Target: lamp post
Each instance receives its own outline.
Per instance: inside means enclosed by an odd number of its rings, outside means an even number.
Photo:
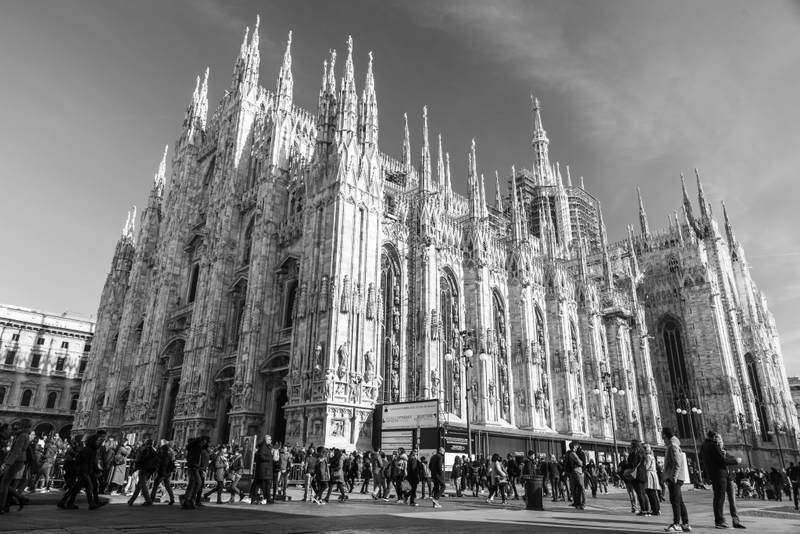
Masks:
[[[459,346],[457,352],[447,351],[444,356],[445,360],[449,362],[454,362],[457,358],[456,365],[464,366],[464,378],[466,386],[464,389],[465,410],[465,414],[467,429],[467,446],[468,458],[472,459],[471,419],[469,409],[469,397],[472,387],[468,374],[469,369],[473,368],[473,362],[472,358],[474,353],[468,340],[472,335],[472,332],[468,330],[458,331]],[[488,360],[488,355],[482,350],[479,355],[479,359],[484,362]]]
[[[743,441],[743,445],[747,454],[748,462],[748,466],[752,466],[751,456],[746,437],[746,428],[748,425],[745,420],[745,415],[741,411],[738,415],[739,426],[741,430]]]
[[[776,420],[773,424],[773,430],[768,432],[775,435],[776,443],[778,449],[782,470],[785,471],[785,462],[783,457],[783,453],[780,441],[780,434],[786,431],[782,430],[778,422]]]
[[[601,377],[597,387],[595,387],[594,392],[596,395],[600,395],[603,390],[607,393],[611,410],[612,437],[614,446],[614,453],[613,462],[614,472],[617,472],[617,465],[618,449],[616,433],[615,418],[615,404],[613,399],[613,395],[618,395],[623,398],[625,394],[625,389],[619,389],[612,384],[610,372],[604,372]]]
[[[677,415],[689,416],[689,421],[692,439],[693,439],[696,465],[699,469],[699,455],[694,428],[694,417],[702,414],[702,410],[700,408],[692,406],[690,401],[686,397],[682,397],[679,406],[676,410]]]

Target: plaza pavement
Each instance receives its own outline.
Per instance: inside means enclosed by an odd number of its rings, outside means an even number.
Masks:
[[[594,499],[588,495],[586,509],[578,512],[563,502],[555,503],[545,498],[545,511],[527,511],[521,501],[509,501],[508,505],[487,504],[483,498],[443,498],[443,509],[433,509],[430,500],[419,500],[419,507],[410,507],[394,502],[374,501],[367,495],[352,493],[346,504],[333,501],[323,506],[301,502],[302,489],[292,487],[288,493],[294,500],[270,505],[208,505],[200,510],[186,511],[175,505],[158,504],[151,507],[127,506],[125,497],[113,496],[110,504],[96,511],[87,511],[84,497],[78,499],[81,510],[69,511],[59,510],[54,505],[61,493],[32,495],[34,502],[22,511],[0,516],[0,534],[71,534],[168,534],[254,533],[296,534],[319,533],[344,534],[400,532],[407,533],[469,533],[493,534],[521,532],[552,533],[662,533],[672,514],[668,503],[662,503],[662,517],[638,517],[630,513],[630,506],[625,493],[618,489]],[[737,502],[740,516],[748,529],[760,533],[800,533],[800,513],[794,511],[789,502],[746,500]],[[685,495],[693,531],[702,533],[714,530],[710,490],[686,490]]]

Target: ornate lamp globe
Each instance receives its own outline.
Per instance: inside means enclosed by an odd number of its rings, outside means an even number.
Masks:
[[[464,351],[464,355],[466,358],[470,358],[472,357],[474,353],[473,353],[472,349],[468,348]]]

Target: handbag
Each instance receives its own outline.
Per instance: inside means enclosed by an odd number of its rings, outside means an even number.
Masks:
[[[401,489],[404,493],[406,492],[410,492],[412,488],[410,483],[408,480],[404,479],[401,484]]]
[[[633,482],[634,478],[634,469],[632,468],[627,468],[622,472],[622,477],[625,481],[629,482]]]

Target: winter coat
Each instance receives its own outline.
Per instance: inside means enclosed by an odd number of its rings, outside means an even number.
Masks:
[[[431,458],[429,462],[429,466],[431,477],[432,479],[437,480],[442,483],[444,482],[444,458],[442,454],[436,453]]]
[[[272,447],[263,442],[259,445],[255,455],[254,479],[259,480],[265,480],[273,478],[273,454]]]
[[[660,487],[656,461],[652,453],[645,455],[644,464],[646,471],[646,489],[658,490]]]
[[[683,481],[682,474],[684,469],[683,464],[683,457],[680,445],[680,441],[676,436],[672,436],[667,444],[663,471],[665,480],[679,481]]]

